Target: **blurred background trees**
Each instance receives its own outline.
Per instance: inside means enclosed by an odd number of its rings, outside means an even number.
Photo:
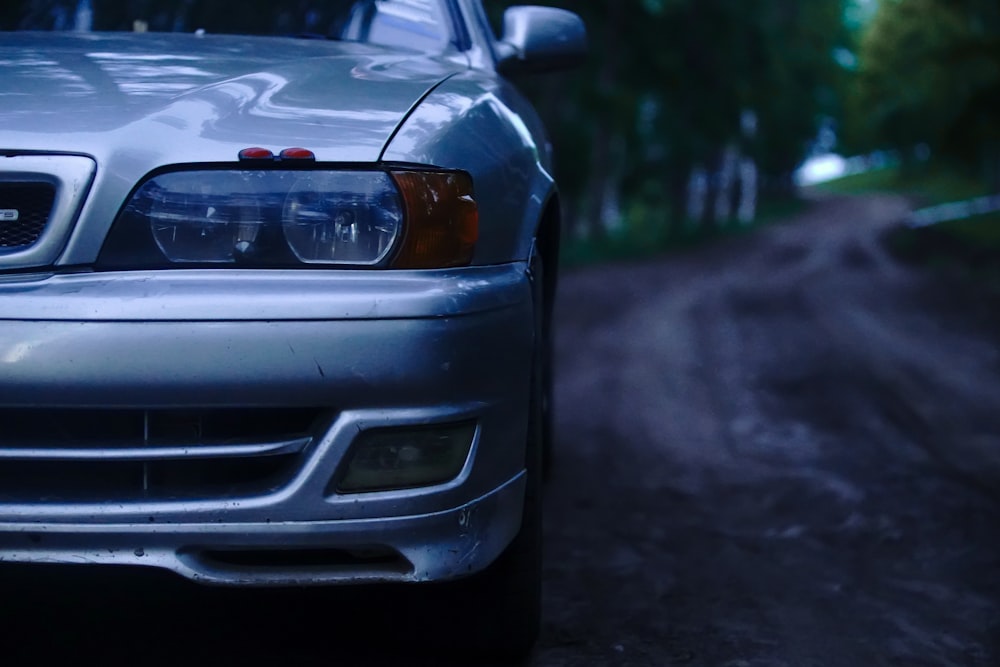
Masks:
[[[593,43],[591,58],[582,72],[526,85],[556,138],[559,178],[579,211],[574,231],[579,238],[614,234],[624,224],[630,233],[657,243],[689,233],[754,219],[757,208],[796,196],[793,174],[810,154],[830,150],[856,154],[880,153],[900,162],[903,176],[917,169],[948,169],[980,183],[969,190],[1000,192],[1000,3],[995,0],[606,0],[586,3],[565,0],[548,3],[576,11],[586,19]],[[498,25],[506,1],[485,0]]]
[[[874,17],[861,36],[858,52],[859,64],[855,85],[848,100],[851,111],[848,144],[859,150],[887,147],[898,151],[904,169],[912,170],[919,162],[931,157],[972,173],[991,184],[994,191],[1000,191],[1000,4],[995,0],[882,0]]]
[[[735,218],[748,222],[754,218],[758,195],[766,201],[793,196],[792,175],[810,150],[822,124],[840,116],[845,71],[833,54],[848,47],[844,0],[608,0],[584,3],[565,0],[548,3],[576,11],[587,21],[592,43],[591,58],[582,72],[572,76],[554,75],[551,81],[523,82],[548,122],[558,149],[558,178],[576,205],[577,235],[600,236],[615,228],[624,215],[630,225],[644,225],[653,237],[669,237],[693,226],[712,228]],[[498,27],[506,1],[486,0]]]

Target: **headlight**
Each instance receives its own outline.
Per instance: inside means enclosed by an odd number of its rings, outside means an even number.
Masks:
[[[426,268],[468,265],[478,233],[478,212],[472,196],[471,178],[463,172],[413,170],[399,171],[301,169],[179,171],[160,174],[145,181],[135,192],[113,226],[100,255],[97,268],[108,269],[192,266],[272,267],[331,266]]]
[[[304,263],[319,263],[373,265],[382,261],[393,247],[402,225],[403,214],[400,197],[390,177],[383,173],[362,174],[346,172],[304,172],[294,182],[285,199],[282,211],[282,226],[284,239],[298,260]]]

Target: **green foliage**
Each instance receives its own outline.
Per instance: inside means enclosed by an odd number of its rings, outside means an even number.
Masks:
[[[626,212],[624,221],[604,238],[572,238],[565,240],[559,261],[563,268],[572,268],[594,264],[654,257],[687,251],[713,242],[746,234],[763,225],[780,223],[800,212],[807,205],[801,200],[784,200],[765,204],[756,221],[751,226],[734,220],[726,220],[711,228],[690,224],[680,227],[672,227],[664,224],[662,210],[644,207],[638,200],[632,200],[632,204]]]
[[[941,223],[925,228],[909,229],[901,225],[887,237],[890,250],[902,258],[927,264],[961,266],[983,276],[987,269],[993,278],[997,278],[1000,256],[1000,213],[995,212]],[[917,206],[929,206],[973,198],[992,193],[982,181],[953,168],[932,165],[917,173],[896,167],[876,170],[849,176],[814,186],[818,192],[853,195],[877,192],[895,192],[911,197]]]
[[[693,166],[715,169],[726,146],[736,145],[762,169],[761,182],[786,195],[792,171],[802,162],[823,117],[837,116],[844,71],[833,58],[834,49],[848,45],[848,37],[842,21],[845,0],[603,0],[585,3],[569,0],[545,2],[578,12],[588,25],[593,50],[585,67],[577,74],[522,81],[553,132],[557,153],[557,177],[583,218],[596,218],[609,181],[630,210],[637,206],[672,213],[658,217],[662,234],[670,235],[668,227],[682,224],[684,190]],[[497,23],[508,2],[487,0],[487,6]],[[741,121],[749,110],[757,117],[756,134],[747,133]]]
[[[845,25],[849,31],[854,32],[863,30],[870,22],[878,8],[878,0],[848,0],[845,7],[844,18]]]
[[[982,249],[989,248],[995,253],[1000,253],[1000,214],[994,213],[975,216],[963,220],[941,223],[940,230],[959,238],[966,239],[971,246]]]
[[[881,168],[847,176],[812,186],[818,191],[833,194],[843,194],[854,195],[898,190],[902,182],[898,168]]]
[[[991,194],[989,188],[978,179],[948,166],[929,165],[923,170],[902,169],[898,167],[884,168],[852,175],[830,181],[814,186],[817,191],[835,194],[863,194],[877,192],[895,192],[911,197],[918,206],[931,206]]]
[[[993,213],[958,221],[945,222],[933,226],[915,229],[898,228],[889,233],[885,239],[888,249],[899,258],[938,269],[944,268],[953,276],[963,276],[1000,298],[1000,214]]]
[[[979,169],[984,176],[1000,186],[1000,8],[995,0],[883,0],[860,42],[860,64],[855,91],[850,101],[852,141],[863,148],[890,147],[898,149],[907,167],[914,147],[924,143],[934,154]]]
[[[786,175],[800,164],[809,141],[815,137],[818,120],[823,116],[837,116],[839,95],[843,73],[833,57],[834,50],[846,43],[846,35],[841,22],[843,3],[830,1],[794,3],[757,0],[745,5],[753,17],[747,15],[746,20],[755,20],[757,33],[754,37],[763,58],[748,72],[750,92],[744,102],[745,106],[757,110],[761,125],[759,147],[755,154],[765,174]]]

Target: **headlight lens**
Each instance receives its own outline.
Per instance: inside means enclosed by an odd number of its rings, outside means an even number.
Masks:
[[[199,172],[164,175],[149,182],[134,197],[130,206],[135,212],[138,207],[146,211],[152,236],[159,249],[168,260],[174,262],[188,262],[227,263],[253,255],[262,227],[266,224],[264,200],[254,191],[252,181],[234,173],[220,172],[210,182]]]
[[[282,215],[283,234],[294,255],[303,263],[342,263],[368,265],[379,263],[386,257],[400,231],[403,217],[400,197],[390,177],[383,173],[370,174],[318,172],[306,172],[294,182],[285,200]]]
[[[471,197],[471,179],[465,173],[416,170],[385,171],[302,169],[176,171],[155,176],[142,183],[117,219],[101,253],[97,268],[160,268],[191,265],[253,267],[336,266],[426,268],[468,265],[478,230],[478,213]]]

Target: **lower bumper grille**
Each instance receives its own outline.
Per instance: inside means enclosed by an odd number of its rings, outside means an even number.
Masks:
[[[138,462],[106,461],[0,461],[0,502],[15,503],[74,503],[191,500],[207,498],[225,498],[265,493],[279,487],[294,467],[293,456],[250,459]]]
[[[283,484],[295,472],[306,449],[328,422],[326,411],[315,409],[289,409],[128,410],[30,409],[0,409],[0,502],[98,502],[224,498],[265,493]]]

